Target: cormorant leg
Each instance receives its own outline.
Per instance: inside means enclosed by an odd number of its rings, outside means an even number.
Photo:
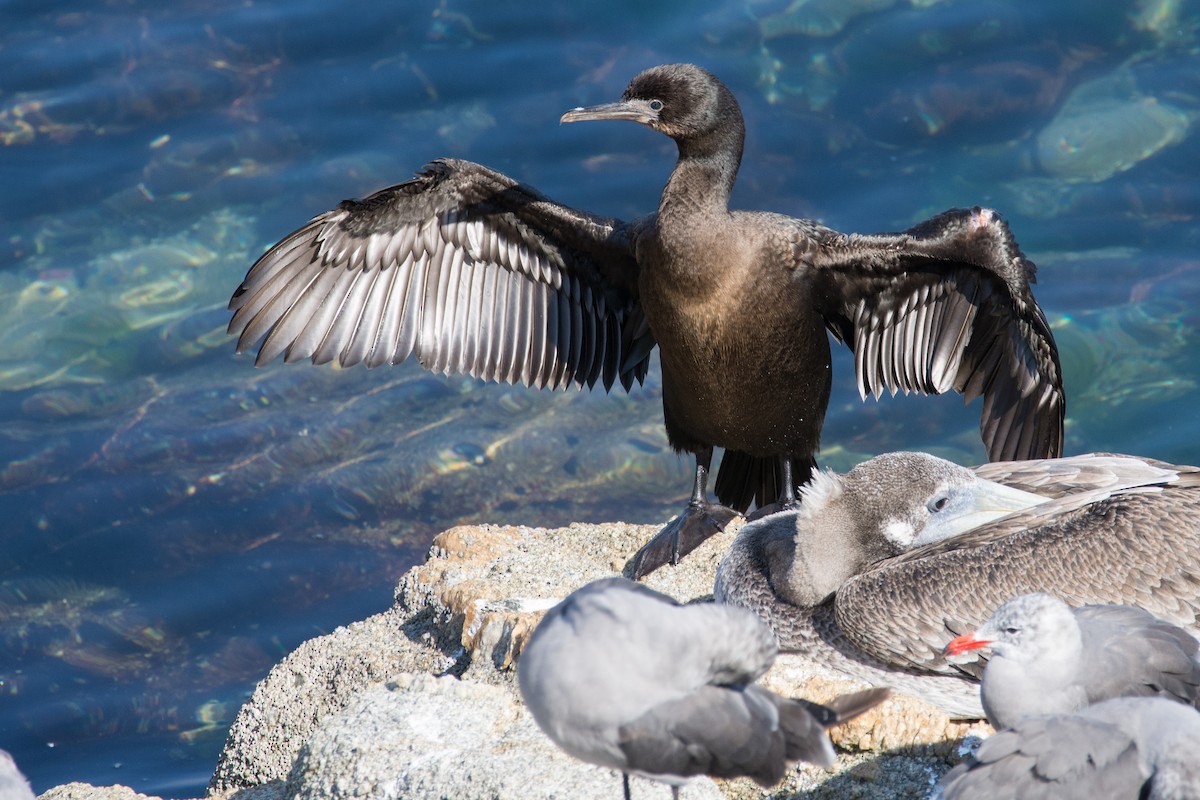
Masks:
[[[777,502],[778,510],[782,511],[795,509],[799,507],[799,501],[797,500],[794,483],[792,457],[782,454],[779,458],[782,484]]]
[[[774,502],[769,503],[756,509],[751,513],[747,515],[747,521],[753,521],[783,511],[799,509],[800,503],[796,496],[794,481],[794,466],[792,457],[785,455],[778,456],[779,488],[777,498]]]
[[[681,559],[713,535],[721,531],[739,513],[723,505],[710,503],[707,496],[707,480],[712,458],[712,448],[705,448],[695,454],[696,464],[695,479],[691,501],[683,512],[668,524],[635,554],[631,562],[632,577],[636,580],[649,574],[666,563],[678,564]]]

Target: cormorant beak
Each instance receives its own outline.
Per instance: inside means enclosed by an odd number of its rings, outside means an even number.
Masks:
[[[968,651],[980,649],[988,646],[993,643],[990,640],[974,638],[974,634],[964,634],[953,639],[946,645],[943,651],[943,655],[959,655]]]
[[[650,107],[650,101],[636,99],[625,100],[588,107],[581,107],[570,110],[563,114],[559,123],[566,123],[596,120],[620,120],[633,121],[643,124],[650,124],[659,121],[659,110],[655,110]]]

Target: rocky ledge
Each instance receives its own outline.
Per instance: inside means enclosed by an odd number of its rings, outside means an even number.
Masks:
[[[622,572],[628,559],[657,528],[616,523],[550,530],[519,527],[471,526],[453,528],[435,538],[426,562],[410,570],[398,583],[392,609],[307,642],[273,668],[237,716],[209,787],[209,797],[243,800],[322,800],[337,798],[513,798],[618,798],[621,792],[619,773],[580,763],[560,752],[537,729],[516,692],[514,665],[524,643],[544,611],[583,583]],[[927,796],[942,773],[958,760],[963,737],[987,732],[987,725],[955,723],[936,709],[913,698],[895,694],[887,703],[832,733],[840,758],[833,771],[799,764],[783,784],[766,793],[750,781],[693,780],[682,792],[683,798],[911,798]],[[682,601],[710,597],[717,563],[739,527],[735,524],[690,555],[680,567],[659,569],[645,583]],[[783,654],[764,681],[773,691],[820,701],[862,686],[797,657]],[[42,794],[42,800],[138,800],[146,797],[127,788],[66,784]],[[632,787],[636,798],[669,797],[667,786],[635,778]]]

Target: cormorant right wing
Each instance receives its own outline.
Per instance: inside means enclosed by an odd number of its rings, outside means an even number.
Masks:
[[[286,360],[375,365],[400,362],[411,355],[432,372],[468,374],[483,379],[554,388],[571,383],[590,387],[599,381],[608,390],[616,380],[626,388],[644,378],[654,340],[637,301],[637,269],[625,223],[566,208],[493,170],[465,161],[446,159],[428,164],[415,179],[383,190],[361,201],[347,201],[282,240],[256,261],[230,301],[230,333],[239,334],[238,352],[262,341],[256,365],[283,354]]]
[[[982,395],[981,433],[990,461],[1056,457],[1062,454],[1065,406],[1058,352],[1047,321],[1030,290],[1036,267],[1024,257],[1004,221],[990,209],[951,210],[899,234],[843,235],[810,223],[796,237],[797,258],[814,266],[814,295],[831,333],[854,350],[859,393],[880,395],[884,389],[938,393],[953,389],[962,393],[966,402]]]

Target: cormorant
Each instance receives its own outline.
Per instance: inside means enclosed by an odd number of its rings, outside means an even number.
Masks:
[[[1035,271],[996,212],[982,208],[951,210],[898,234],[845,235],[808,220],[764,212],[730,211],[727,205],[743,152],[744,123],[736,98],[716,76],[692,64],[653,67],[635,77],[617,103],[567,111],[561,121],[633,120],[676,140],[679,156],[656,213],[628,222],[573,210],[489,168],[452,158],[433,161],[412,180],[319,215],[258,258],[229,302],[239,351],[261,342],[257,365],[283,354],[286,360],[379,365],[414,357],[429,370],[543,387],[630,385],[644,377],[655,344],[661,358],[665,425],[671,446],[695,455],[693,496],[685,511],[639,552],[634,561],[635,577],[680,558],[752,504],[794,506],[794,491],[811,473],[831,386],[828,332],[853,349],[860,393],[960,391],[967,400],[982,396],[981,434],[990,459],[1054,458],[1062,450],[1064,403],[1058,354],[1048,323],[1029,290]],[[723,506],[708,502],[707,479],[714,447],[725,448],[714,490]]]

